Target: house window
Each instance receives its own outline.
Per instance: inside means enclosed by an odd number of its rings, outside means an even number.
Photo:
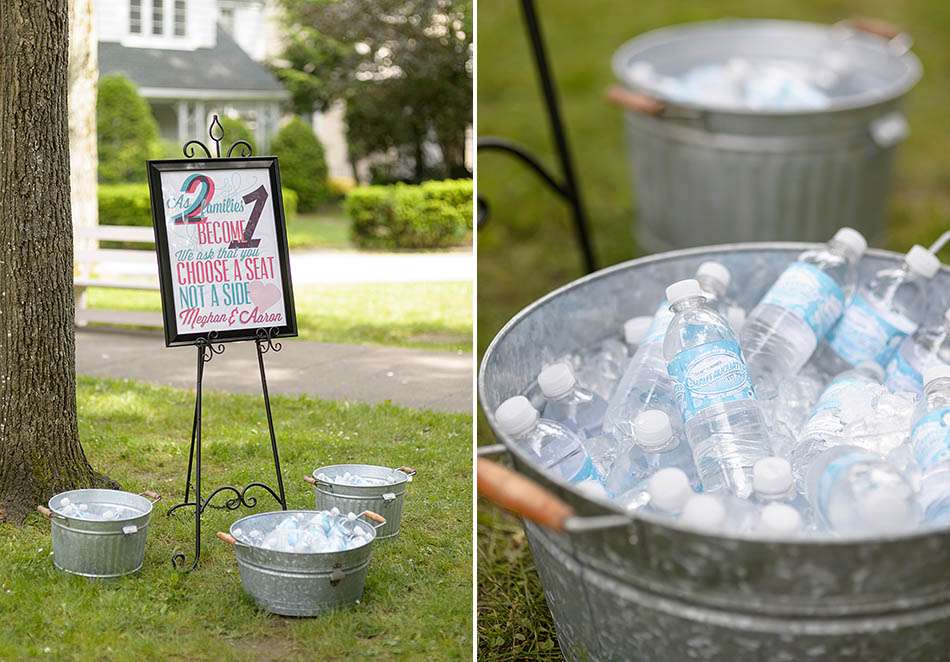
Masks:
[[[158,36],[162,35],[164,32],[164,0],[153,0],[152,11],[152,34]]]
[[[142,34],[142,0],[130,0],[129,9],[129,32],[132,34]]]
[[[174,0],[174,36],[184,37],[186,34],[186,0]]]

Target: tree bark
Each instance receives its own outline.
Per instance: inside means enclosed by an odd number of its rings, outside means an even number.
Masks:
[[[69,0],[68,110],[70,169],[70,197],[73,229],[95,227],[98,223],[97,174],[96,94],[97,71],[97,48],[93,17],[93,0]],[[73,243],[79,250],[88,251],[95,249],[96,240],[80,239]],[[76,266],[76,276],[90,277],[88,267]],[[81,297],[86,295],[77,292],[76,306],[81,306]]]
[[[79,441],[76,410],[72,272],[72,252],[67,105],[67,0],[3,0],[0,4],[0,231],[0,492],[0,518],[19,523],[37,505],[59,491],[111,483],[91,469]]]

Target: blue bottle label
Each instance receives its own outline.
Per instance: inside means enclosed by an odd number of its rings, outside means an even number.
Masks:
[[[828,342],[837,355],[853,366],[867,360],[876,360],[883,368],[887,365],[901,341],[916,329],[916,324],[904,316],[889,312],[882,312],[861,295],[857,294],[849,305],[837,326],[832,330]]]
[[[761,304],[770,304],[789,310],[805,322],[812,330],[819,341],[829,332],[844,310],[845,294],[840,285],[823,271],[808,263],[796,262],[786,269],[762,299]]]
[[[886,368],[886,378],[885,382],[888,388],[893,392],[897,392],[906,391],[918,393],[922,392],[923,384],[922,376],[903,356],[900,351],[896,351]]]
[[[689,420],[698,413],[711,406],[739,400],[754,400],[755,396],[750,377],[737,342],[733,340],[721,340],[682,350],[668,364],[668,372],[674,383],[674,393],[685,421]]]
[[[911,435],[914,457],[921,470],[925,473],[941,462],[950,459],[950,405],[935,410],[925,415],[913,426]]]

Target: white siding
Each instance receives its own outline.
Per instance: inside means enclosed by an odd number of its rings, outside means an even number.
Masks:
[[[324,147],[329,176],[348,179],[352,179],[352,170],[348,158],[348,152],[345,134],[345,107],[343,102],[337,101],[330,108],[327,113],[313,112],[312,125],[315,133]]]

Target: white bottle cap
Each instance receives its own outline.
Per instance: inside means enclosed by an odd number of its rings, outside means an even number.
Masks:
[[[873,360],[869,360],[859,363],[856,368],[873,373],[878,382],[882,382],[885,376],[885,372],[878,362]]]
[[[762,530],[769,534],[780,535],[791,535],[801,530],[802,526],[802,516],[794,507],[781,503],[773,503],[765,506],[760,513],[760,523]]]
[[[859,256],[863,255],[867,247],[867,242],[861,233],[854,229],[849,227],[842,227],[837,231],[833,237],[834,240],[844,244],[853,252]]]
[[[566,394],[572,390],[576,384],[576,378],[570,365],[565,362],[558,362],[544,368],[538,376],[538,383],[545,397],[550,398],[557,398]]]
[[[926,367],[923,373],[923,380],[924,386],[939,379],[950,379],[950,365],[944,364],[937,364]]]
[[[647,316],[641,316],[628,319],[623,326],[624,336],[626,343],[631,345],[635,345],[639,344],[646,334],[653,322],[653,317]]]
[[[502,433],[510,435],[517,436],[532,428],[539,418],[539,412],[534,408],[526,397],[519,395],[506,400],[496,409],[495,414],[496,423]]]
[[[673,433],[669,416],[661,410],[646,410],[637,416],[633,423],[633,428],[635,439],[640,446],[648,450],[662,447],[667,444],[672,437]]]
[[[683,300],[694,297],[705,296],[698,282],[694,279],[686,279],[675,282],[666,288],[666,294],[667,300],[671,306]]]
[[[719,498],[711,494],[701,494],[690,497],[683,509],[680,521],[690,527],[708,530],[718,530],[723,528],[727,515],[725,507]]]
[[[696,272],[696,276],[707,276],[716,280],[722,284],[724,288],[728,288],[731,281],[731,274],[727,267],[718,262],[712,261],[702,262]]]
[[[687,500],[694,495],[687,476],[683,470],[675,467],[670,467],[658,470],[648,481],[647,490],[650,496],[650,504],[658,510],[668,513],[680,513]]]
[[[910,268],[919,275],[927,279],[931,279],[936,275],[940,268],[941,264],[938,258],[934,254],[924,247],[920,245],[914,245],[905,256],[905,261]]]
[[[858,502],[858,511],[865,524],[874,531],[883,532],[894,532],[914,527],[917,523],[908,496],[905,491],[893,485],[889,487],[882,487],[873,491]]]
[[[753,489],[758,493],[768,495],[780,495],[788,492],[793,487],[793,478],[791,465],[784,457],[773,456],[758,460],[753,466]]]

